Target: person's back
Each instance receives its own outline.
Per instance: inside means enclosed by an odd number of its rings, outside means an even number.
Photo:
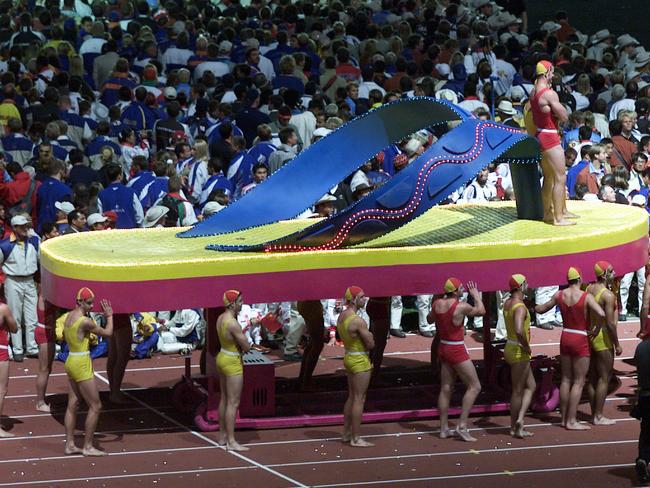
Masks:
[[[558,301],[562,315],[565,329],[569,328],[587,331],[586,300],[587,293],[576,287],[570,287],[559,292]]]
[[[72,189],[53,176],[63,173],[63,162],[55,160],[51,164],[56,164],[60,171],[51,170],[50,175],[44,178],[41,185],[37,191],[37,212],[39,225],[45,222],[54,222],[56,219],[56,209],[54,205],[56,202],[69,200],[72,194]]]
[[[106,188],[99,193],[98,204],[98,210],[100,214],[106,211],[114,211],[117,215],[117,220],[116,227],[122,229],[135,228],[139,226],[143,219],[143,211],[139,201],[133,189],[128,187],[121,183],[122,167],[112,164],[107,166],[107,177],[112,183]]]

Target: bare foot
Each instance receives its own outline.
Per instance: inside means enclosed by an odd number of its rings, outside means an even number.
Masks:
[[[109,400],[111,403],[120,405],[131,404],[132,402],[126,395],[120,392],[119,393],[110,395]]]
[[[456,435],[456,431],[450,428],[444,428],[446,429],[441,429],[440,432],[439,436],[441,439],[445,439],[450,437],[454,437]]]
[[[533,436],[533,433],[528,431],[524,429],[524,425],[523,422],[516,422],[514,430],[511,430],[511,434],[514,437],[521,439],[524,439],[525,437],[529,437]]]
[[[8,438],[15,437],[15,434],[13,434],[4,430],[1,427],[0,429],[0,438]]]
[[[592,429],[588,425],[580,423],[576,421],[572,421],[574,422],[567,422],[565,426],[566,430],[588,430]]]
[[[592,423],[595,425],[614,425],[616,422],[613,420],[601,415],[602,416],[594,417]]]
[[[341,439],[343,443],[347,443],[351,441],[352,439],[352,437],[350,433],[343,433],[343,434]]]
[[[470,442],[475,442],[478,440],[477,439],[471,436],[467,428],[463,428],[457,427],[455,432],[463,441]]]
[[[580,216],[576,214],[566,211],[564,214],[564,218],[572,219],[576,219],[580,218]]]
[[[247,451],[251,450],[247,447],[243,446],[238,443],[234,441],[232,442],[227,443],[226,448],[227,450],[232,451],[242,452],[243,451]]]
[[[69,455],[82,454],[83,450],[79,448],[74,445],[70,446],[66,446],[65,451],[64,450],[65,455]]]
[[[356,438],[358,439],[351,439],[350,444],[353,447],[363,447],[361,448],[369,447],[373,447],[374,445],[375,444],[366,441],[361,438]]]
[[[556,226],[567,226],[576,225],[576,222],[575,222],[562,219],[561,220],[557,220],[553,222],[553,225]]]
[[[83,456],[94,457],[98,457],[107,456],[108,452],[102,451],[94,447],[90,447],[88,448],[84,448],[82,452]]]
[[[225,446],[227,443],[227,437],[224,435],[220,435],[217,442],[219,446]]]
[[[51,411],[51,409],[49,405],[44,402],[38,402],[36,405],[36,410],[41,412],[50,413]]]

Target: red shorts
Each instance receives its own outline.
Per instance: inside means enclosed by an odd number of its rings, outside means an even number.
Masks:
[[[590,349],[588,337],[589,336],[580,334],[567,332],[566,329],[562,332],[560,344],[560,354],[575,357],[590,357]]]
[[[47,328],[43,325],[39,323],[35,330],[35,340],[38,345],[42,344],[53,343],[55,342],[55,333],[53,328]]]
[[[461,363],[470,359],[468,352],[465,345],[451,345],[440,343],[438,351],[438,356],[440,361],[453,366]]]
[[[561,140],[559,135],[556,131],[549,132],[543,131],[545,132],[538,132],[536,136],[541,148],[541,151],[545,151],[561,144]]]
[[[9,361],[9,354],[8,345],[0,345],[0,361]]]

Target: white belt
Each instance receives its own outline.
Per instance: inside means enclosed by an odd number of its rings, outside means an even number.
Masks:
[[[455,341],[441,340],[440,342],[441,344],[450,345],[465,345],[464,341]]]
[[[355,356],[359,356],[363,355],[367,356],[369,352],[365,351],[351,351],[345,350],[345,354]]]
[[[222,353],[231,356],[235,356],[239,357],[242,355],[238,352],[235,352],[227,350],[223,349],[220,349],[220,353]]]
[[[9,346],[7,345],[0,345],[0,349],[3,349],[8,350],[9,348]]]
[[[36,326],[40,328],[47,329],[51,329],[51,327],[49,327],[43,324],[39,323],[37,323]]]
[[[538,134],[539,133],[541,132],[550,133],[558,133],[558,131],[554,129],[537,129]]]
[[[587,336],[587,331],[574,329],[565,327],[564,329],[563,327],[563,332],[571,333],[580,335]]]
[[[84,351],[82,352],[69,352],[69,355],[72,356],[82,356],[89,355],[89,351]]]
[[[517,346],[522,346],[518,341],[509,339],[507,340],[507,344],[509,344]]]

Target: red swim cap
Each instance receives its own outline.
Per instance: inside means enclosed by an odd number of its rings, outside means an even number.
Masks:
[[[346,289],[345,296],[345,300],[349,302],[352,301],[358,297],[359,295],[364,293],[362,288],[361,288],[357,286],[351,286]]]
[[[241,294],[238,290],[230,289],[232,290],[227,290],[223,295],[223,301],[225,306],[229,306],[237,300]]]
[[[93,291],[86,287],[82,287],[77,293],[76,296],[76,300],[79,301],[85,301],[91,299],[95,297]]]
[[[459,279],[454,277],[449,277],[446,281],[444,285],[444,289],[446,293],[450,293],[455,291],[459,289],[462,285],[462,283]]]

